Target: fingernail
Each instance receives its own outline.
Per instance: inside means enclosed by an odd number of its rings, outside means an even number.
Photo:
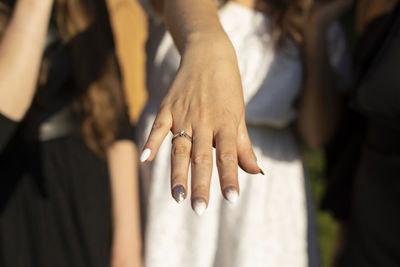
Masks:
[[[140,157],[140,161],[143,162],[144,162],[150,157],[151,153],[151,149],[147,148],[145,149],[144,149]]]
[[[265,175],[264,167],[262,163],[260,162],[262,161],[257,160],[257,164],[260,169],[260,173],[263,175]]]
[[[185,193],[185,188],[181,185],[176,185],[172,190],[172,195],[174,199],[175,199],[178,204],[181,204],[185,199],[186,194]]]
[[[204,212],[206,210],[207,204],[206,206],[206,201],[202,198],[196,198],[193,202],[193,208],[195,212],[198,216],[201,216]]]
[[[224,191],[225,196],[228,201],[232,204],[234,204],[237,200],[239,196],[238,192],[235,187],[231,186],[227,188]]]

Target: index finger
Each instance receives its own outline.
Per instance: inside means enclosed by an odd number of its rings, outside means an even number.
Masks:
[[[157,114],[150,133],[146,143],[140,157],[141,162],[149,161],[153,160],[157,152],[163,141],[169,132],[172,126],[172,118],[171,114],[168,110],[164,109],[160,109],[160,110]]]

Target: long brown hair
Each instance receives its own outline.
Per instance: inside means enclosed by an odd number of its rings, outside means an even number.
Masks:
[[[70,42],[72,51],[73,65],[73,74],[77,84],[77,90],[80,90],[81,95],[75,104],[75,108],[81,113],[83,135],[89,147],[99,155],[103,155],[108,147],[115,139],[119,121],[122,115],[124,103],[120,75],[114,50],[113,37],[106,4],[104,0],[56,0],[55,5],[55,15],[57,24],[60,32],[65,40]]]
[[[124,103],[120,75],[114,50],[113,38],[105,0],[55,0],[54,9],[54,17],[60,34],[65,43],[69,44],[71,49],[73,84],[70,89],[75,91],[71,93],[79,96],[73,105],[81,120],[81,128],[83,136],[89,148],[99,156],[105,156],[105,151],[115,139],[119,121],[123,113]],[[0,29],[4,29],[7,19],[0,19]]]
[[[273,38],[278,45],[288,38],[295,40],[298,44],[302,42],[302,33],[303,25],[308,15],[308,11],[313,0],[259,0],[263,7],[265,6],[265,13],[270,17],[273,36]],[[230,0],[221,0],[222,4],[224,4]]]

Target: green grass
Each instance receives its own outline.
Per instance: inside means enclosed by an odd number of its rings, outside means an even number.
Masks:
[[[332,258],[333,246],[335,239],[338,226],[334,219],[329,213],[318,210],[317,215],[317,219],[319,234],[319,243],[321,254],[322,266],[327,267],[330,265]],[[307,170],[310,175],[311,185],[316,205],[318,208],[324,191],[325,178],[324,177],[324,159],[322,151],[310,151],[306,150],[304,153],[304,157]]]

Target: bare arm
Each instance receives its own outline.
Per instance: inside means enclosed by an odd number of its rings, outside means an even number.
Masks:
[[[312,148],[317,148],[325,143],[333,133],[336,128],[340,115],[340,97],[335,86],[335,75],[330,64],[327,51],[326,29],[321,29],[317,26],[310,37],[306,37],[304,52],[305,74],[305,80],[301,98],[299,104],[299,113],[297,123],[299,131],[304,141]]]
[[[173,37],[178,49],[182,54],[184,51],[186,46],[201,40],[206,37],[208,42],[212,42],[218,45],[220,45],[230,53],[233,53],[230,57],[235,58],[233,48],[220,23],[216,7],[213,0],[203,0],[199,1],[189,0],[164,0],[163,11],[167,27]]]
[[[18,0],[14,13],[9,25],[6,30],[0,43],[0,112],[11,119],[17,121],[21,120],[30,106],[35,90],[42,57],[45,40],[50,16],[53,0]]]
[[[139,208],[138,174],[137,171],[137,157],[136,146],[130,141],[118,141],[110,147],[107,154],[111,179],[113,207],[113,221],[114,229],[112,255],[112,267],[137,267],[141,266],[141,240]]]
[[[351,4],[353,0],[332,0],[316,6],[312,13],[309,21],[306,25],[304,31],[304,48],[305,80],[303,89],[299,104],[299,114],[297,124],[300,133],[305,142],[312,148],[317,148],[325,143],[331,138],[335,131],[340,120],[341,110],[341,98],[336,83],[337,76],[330,63],[328,52],[327,36],[328,28],[334,20],[338,18]]]
[[[262,172],[253,153],[245,122],[243,94],[235,51],[228,37],[220,24],[216,7],[213,0],[166,0],[155,2],[165,19],[166,24],[182,57],[180,67],[176,75],[175,79],[161,105],[142,157],[142,161],[149,161],[153,160],[161,143],[170,130],[175,133],[183,130],[193,137],[193,144],[186,138],[178,138],[173,142],[171,162],[171,177],[172,195],[179,203],[186,198],[188,165],[191,164],[192,178],[191,202],[194,209],[200,215],[208,205],[210,184],[213,162],[212,146],[216,148],[216,160],[219,174],[222,193],[228,201],[234,202],[239,195],[238,174],[238,164],[247,172],[254,173]]]

